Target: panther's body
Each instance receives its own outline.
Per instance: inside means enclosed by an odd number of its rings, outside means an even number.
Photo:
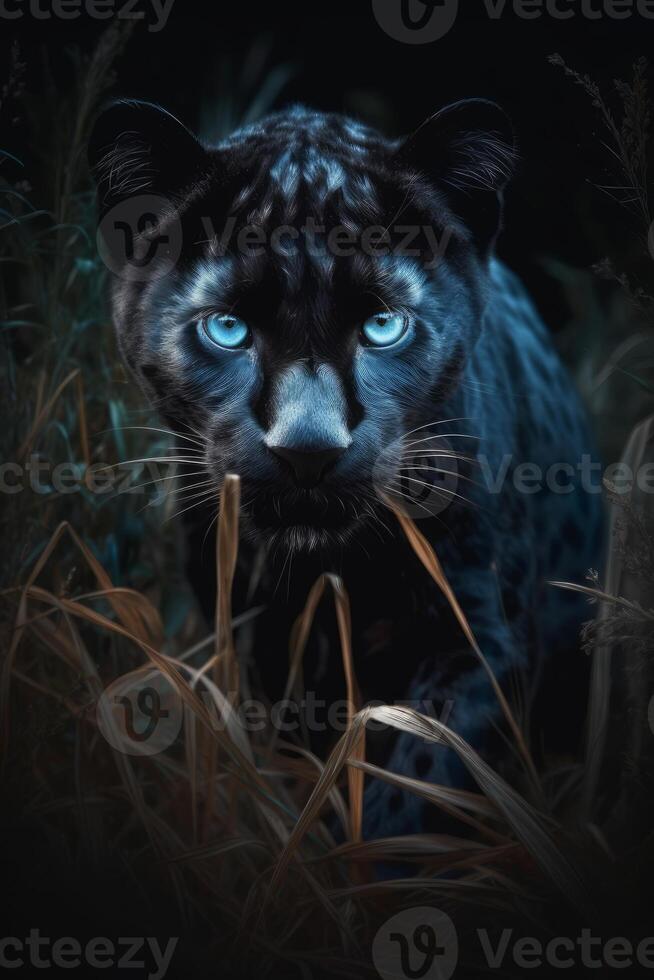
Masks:
[[[255,550],[266,547],[269,562],[249,602],[266,604],[252,648],[260,683],[272,699],[284,690],[289,630],[315,573],[340,571],[351,597],[356,671],[364,700],[453,702],[449,723],[482,750],[498,710],[490,685],[440,594],[411,552],[383,498],[389,494],[409,509],[438,554],[486,657],[504,686],[517,671],[535,687],[554,647],[574,645],[579,604],[547,586],[549,578],[580,578],[595,560],[599,542],[597,497],[586,492],[515,486],[516,467],[529,462],[544,475],[553,463],[576,467],[590,447],[581,407],[524,288],[491,254],[500,219],[501,192],[513,165],[512,138],[504,116],[487,102],[461,103],[431,119],[406,141],[390,141],[350,120],[295,108],[239,132],[216,148],[204,148],[172,118],[151,106],[120,103],[99,121],[91,150],[103,208],[120,207],[135,194],[164,194],[173,204],[159,213],[159,230],[170,238],[181,230],[182,254],[166,276],[118,276],[114,292],[115,317],[124,358],[174,428],[201,434],[213,490],[226,471],[240,472],[243,484],[242,599]],[[458,779],[446,753],[403,736],[391,742],[380,737],[371,752],[397,771],[437,780]],[[421,806],[381,782],[368,790],[367,833],[407,832],[426,826]],[[335,644],[324,657],[319,649],[309,650],[304,684],[326,700],[342,696],[342,676]],[[190,515],[191,572],[209,613],[214,596],[211,560],[200,558],[206,517]],[[348,232],[348,254],[309,242],[306,219]],[[250,225],[259,230],[253,251],[237,233]],[[383,254],[364,236],[372,226],[388,248]],[[229,241],[220,240],[227,219],[233,218]],[[271,235],[280,227],[287,230],[272,248]],[[406,227],[417,232],[407,245]],[[392,344],[381,340],[395,328]]]

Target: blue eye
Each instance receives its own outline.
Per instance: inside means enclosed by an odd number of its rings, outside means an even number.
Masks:
[[[402,314],[391,312],[381,312],[367,319],[363,324],[361,329],[364,339],[368,345],[376,347],[388,347],[398,342],[405,333],[408,326],[408,318]]]
[[[200,325],[209,339],[218,346],[228,349],[236,349],[245,347],[249,342],[251,335],[250,329],[244,320],[234,315],[209,314],[200,321]]]

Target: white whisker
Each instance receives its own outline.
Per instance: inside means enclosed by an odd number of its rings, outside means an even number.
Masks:
[[[408,436],[415,432],[420,431],[427,427],[440,425],[453,422],[464,421],[473,421],[473,419],[469,417],[460,417],[458,418],[451,418],[432,421],[407,431],[404,435]]]
[[[177,473],[169,476],[156,478],[145,483],[135,486],[130,485],[129,492],[148,487],[158,483],[174,480],[179,480],[184,478],[188,478],[192,476],[206,474],[207,470],[203,468],[202,470],[192,471],[189,473]]]
[[[424,481],[409,477],[404,476],[400,479],[415,483],[430,491],[438,493],[444,492],[465,502],[474,507],[477,506],[475,502],[452,490],[446,487],[437,487]]]
[[[167,492],[166,496],[170,498],[174,497],[179,500],[183,500],[186,493],[191,490],[207,487],[214,487],[215,485],[212,478],[208,480],[202,481],[188,486],[184,486],[177,489],[173,488]]]
[[[441,452],[433,450],[425,449],[412,451],[401,455],[397,459],[431,458],[436,460],[441,459],[452,459],[473,464],[480,465],[479,460],[473,457],[467,456],[457,453]]]
[[[201,461],[197,458],[169,457],[149,457],[145,458],[137,458],[129,460],[124,460],[117,463],[107,465],[99,468],[99,472],[109,469],[114,469],[125,466],[141,463],[177,463],[187,465],[197,465]]]
[[[409,472],[420,471],[431,471],[455,477],[455,478],[464,480],[482,489],[486,489],[483,484],[463,474],[438,467],[420,466],[404,466],[399,468],[398,472],[411,471]]]
[[[165,519],[163,523],[166,523],[199,506],[204,502],[208,503],[210,499],[215,493],[215,488],[211,488],[199,494],[193,496],[198,498],[188,507],[186,507],[181,510],[177,511]],[[187,500],[194,498],[186,498]]]
[[[437,516],[432,514],[425,506],[420,503],[416,501],[409,495],[405,493],[400,490],[394,485],[385,485],[384,489],[389,491],[393,494],[405,498],[415,505],[420,507],[430,516]]]
[[[464,438],[478,440],[481,438],[473,434],[465,433],[449,432],[451,433],[445,433],[433,434],[419,439],[406,441],[403,437],[401,441],[403,447],[407,448],[421,443],[438,439],[455,438]]]
[[[203,448],[207,445],[207,438],[201,437],[202,441],[196,438],[192,438],[182,433],[155,427],[147,426],[123,426],[102,430],[99,434],[104,434],[117,431],[146,431],[169,435],[195,444]]]

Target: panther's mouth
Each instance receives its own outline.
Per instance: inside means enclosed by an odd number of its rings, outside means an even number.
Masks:
[[[327,549],[339,544],[343,544],[362,526],[370,508],[350,493],[345,494],[321,488],[306,490],[294,488],[282,491],[272,490],[257,493],[244,507],[244,516],[254,532],[259,536],[296,550]]]

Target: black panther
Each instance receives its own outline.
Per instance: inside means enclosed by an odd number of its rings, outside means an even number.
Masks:
[[[242,477],[242,544],[236,603],[266,603],[252,647],[252,666],[268,697],[281,695],[287,674],[289,630],[317,573],[339,571],[351,597],[356,668],[363,700],[451,702],[450,724],[483,753],[491,753],[498,710],[488,679],[469,650],[452,613],[410,550],[387,503],[406,507],[434,547],[499,683],[547,691],[546,710],[561,722],[580,656],[561,661],[560,651],[573,649],[580,615],[578,599],[548,586],[548,579],[581,579],[596,560],[600,520],[598,497],[564,481],[591,447],[582,408],[522,283],[494,256],[504,190],[517,165],[512,126],[497,105],[472,99],[441,110],[405,139],[389,139],[351,119],[295,106],[238,131],[217,146],[204,146],[170,114],[151,104],[120,100],[98,118],[89,148],[103,223],[146,196],[154,219],[137,238],[146,259],[157,242],[165,242],[163,264],[118,267],[112,293],[115,324],[124,360],[170,427],[200,449],[204,484],[188,516],[190,573],[209,616],[215,591],[210,548],[201,550],[225,472]],[[371,737],[371,757],[402,773],[442,782],[461,780],[450,751],[388,734]],[[424,830],[431,820],[421,802],[377,781],[367,789],[365,831],[368,836]],[[307,654],[306,685],[327,699],[342,696],[342,672],[337,644],[317,645]],[[554,466],[554,482],[535,487],[533,475]],[[253,556],[265,549],[264,573],[252,577]]]

